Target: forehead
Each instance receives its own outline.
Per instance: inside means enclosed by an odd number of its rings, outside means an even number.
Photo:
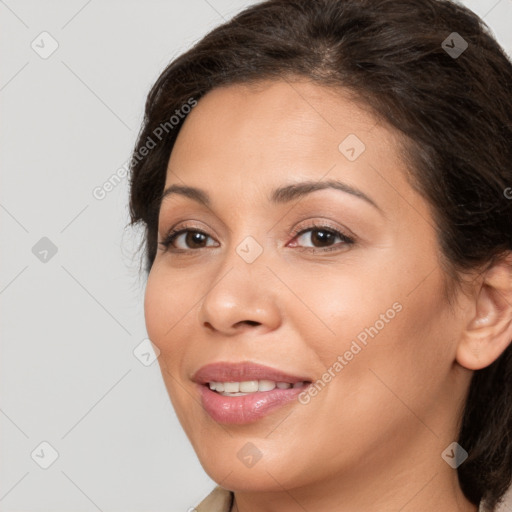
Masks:
[[[268,154],[291,153],[301,155],[309,152],[324,151],[338,156],[338,146],[348,134],[355,134],[371,145],[384,136],[392,136],[382,129],[372,136],[371,133],[378,123],[378,119],[352,101],[347,91],[325,87],[307,82],[265,81],[250,85],[237,84],[215,89],[202,98],[187,118],[180,132],[175,150],[184,143],[195,148],[194,154],[188,155],[189,159],[194,157],[201,158],[203,148],[209,157],[218,146],[232,153],[240,152],[262,155],[262,151]]]
[[[250,186],[265,192],[285,183],[297,182],[302,179],[319,180],[325,177],[342,180],[396,204],[396,193],[408,194],[413,193],[405,179],[404,165],[399,156],[397,134],[383,125],[376,117],[356,103],[344,89],[329,88],[308,82],[265,81],[250,85],[240,84],[222,87],[212,90],[200,100],[184,122],[169,160],[166,184],[178,183],[229,193],[240,192]],[[391,182],[392,186],[383,186],[384,180]]]

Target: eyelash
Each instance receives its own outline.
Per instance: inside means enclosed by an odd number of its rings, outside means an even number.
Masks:
[[[182,234],[190,232],[194,233],[198,233],[211,238],[208,234],[199,229],[194,228],[194,226],[185,226],[178,229],[174,229],[169,232],[163,241],[158,243],[163,247],[165,251],[180,253],[194,251],[207,248],[203,247],[198,249],[169,249],[176,239],[176,238]],[[355,239],[346,235],[338,230],[326,225],[318,224],[312,224],[306,228],[297,230],[292,235],[294,239],[310,231],[323,231],[340,238],[344,244],[349,246],[355,244]],[[321,252],[327,252],[340,249],[340,244],[323,248],[301,247],[297,250],[316,253]]]

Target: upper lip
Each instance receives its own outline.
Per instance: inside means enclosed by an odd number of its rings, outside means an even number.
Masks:
[[[194,373],[192,380],[197,383],[204,384],[211,382],[240,382],[254,380],[269,380],[277,382],[285,382],[290,383],[303,382],[311,382],[307,377],[294,375],[282,371],[271,367],[262,365],[248,361],[236,363],[230,362],[219,362],[207,364]]]

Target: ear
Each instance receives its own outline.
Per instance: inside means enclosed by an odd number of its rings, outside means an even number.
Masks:
[[[510,251],[483,274],[483,279],[479,280],[480,285],[475,296],[475,306],[473,315],[463,332],[456,353],[456,361],[464,367],[471,370],[478,370],[486,367],[493,363],[506,349],[512,341],[512,251]]]

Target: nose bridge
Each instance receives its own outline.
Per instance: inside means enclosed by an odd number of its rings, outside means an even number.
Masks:
[[[278,307],[272,289],[272,273],[265,267],[268,262],[267,253],[268,249],[252,235],[241,236],[241,241],[233,243],[222,258],[210,287],[202,301],[200,311],[200,321],[203,325],[208,324],[218,331],[230,332],[242,323],[253,325],[264,324],[268,327],[274,328],[279,321]]]
[[[268,273],[266,266],[268,262],[270,254],[270,244],[268,244],[265,230],[266,226],[261,222],[242,222],[239,227],[231,232],[229,243],[225,252],[220,257],[222,260],[220,273],[224,275],[227,271],[240,273],[239,278],[244,278],[248,279],[254,275],[260,275],[261,272]],[[240,211],[236,213],[236,217],[249,219],[254,217],[249,216],[248,212],[244,212],[242,215]]]

